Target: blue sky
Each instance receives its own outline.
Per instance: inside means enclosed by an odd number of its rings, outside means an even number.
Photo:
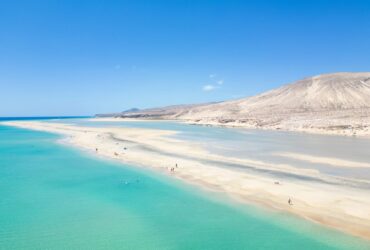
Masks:
[[[301,78],[322,73],[344,71],[370,71],[370,1],[303,1],[216,1],[154,1],[81,1],[74,0],[56,1],[21,1],[0,1],[0,116],[92,115],[96,113],[119,111],[134,107],[142,108],[174,104],[195,103],[223,100],[253,95]]]

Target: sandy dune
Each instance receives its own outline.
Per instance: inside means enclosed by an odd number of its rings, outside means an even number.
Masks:
[[[84,149],[92,153],[116,159],[126,163],[131,163],[137,166],[150,167],[175,178],[179,178],[193,184],[214,190],[223,192],[241,201],[261,204],[267,207],[283,210],[328,226],[359,236],[370,239],[370,191],[365,188],[357,188],[348,186],[341,183],[333,183],[319,175],[316,171],[309,169],[297,169],[291,166],[270,164],[260,161],[230,158],[209,153],[198,144],[169,137],[177,132],[170,131],[130,128],[98,128],[74,126],[65,124],[41,122],[19,122],[6,122],[7,125],[62,134],[67,142]],[[267,175],[258,170],[277,171],[281,175]],[[294,206],[287,203],[289,196],[293,201]],[[256,171],[243,171],[243,169],[253,169]],[[318,159],[328,161],[332,159]],[[174,171],[169,170],[174,167]]]

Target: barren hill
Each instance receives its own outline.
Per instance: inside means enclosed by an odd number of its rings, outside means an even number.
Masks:
[[[337,73],[320,75],[303,79],[281,87],[252,97],[210,104],[177,106],[167,107],[156,109],[143,110],[136,112],[128,112],[119,114],[120,117],[134,117],[164,119],[175,119],[204,124],[222,124],[236,126],[268,128],[290,130],[299,130],[317,132],[328,132],[350,134],[360,133],[365,134],[370,134],[369,128],[370,124],[370,72],[363,73]]]

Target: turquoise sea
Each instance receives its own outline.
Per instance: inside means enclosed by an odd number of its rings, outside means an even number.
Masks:
[[[370,242],[359,239],[280,212],[271,211],[252,206],[242,205],[230,200],[221,194],[211,193],[148,170],[98,158],[73,148],[60,144],[58,135],[4,126],[0,125],[0,249],[370,249]]]

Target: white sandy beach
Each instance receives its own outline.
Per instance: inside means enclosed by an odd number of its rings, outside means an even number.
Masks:
[[[292,166],[284,164],[273,164],[260,161],[227,157],[213,154],[204,149],[198,144],[169,137],[177,132],[171,131],[132,128],[84,127],[65,124],[30,121],[17,121],[4,123],[12,126],[61,134],[65,136],[68,143],[97,154],[119,160],[123,162],[153,168],[175,178],[179,178],[190,183],[217,191],[223,192],[243,202],[250,202],[285,211],[348,233],[365,238],[370,239],[370,190],[355,188],[335,183],[331,184],[314,170],[310,169],[298,169]],[[368,168],[369,164],[362,162],[341,161],[336,159],[293,154],[288,152],[282,152],[281,156],[313,162],[324,162],[336,166],[348,168],[357,167]],[[295,174],[322,181],[311,181],[288,178],[284,179],[279,179],[257,172],[252,174],[241,171],[236,168],[227,168],[228,164],[235,164],[241,167],[251,167],[262,170],[272,170],[288,174]],[[293,205],[288,204],[289,197],[293,200]],[[174,171],[169,170],[174,167]]]

